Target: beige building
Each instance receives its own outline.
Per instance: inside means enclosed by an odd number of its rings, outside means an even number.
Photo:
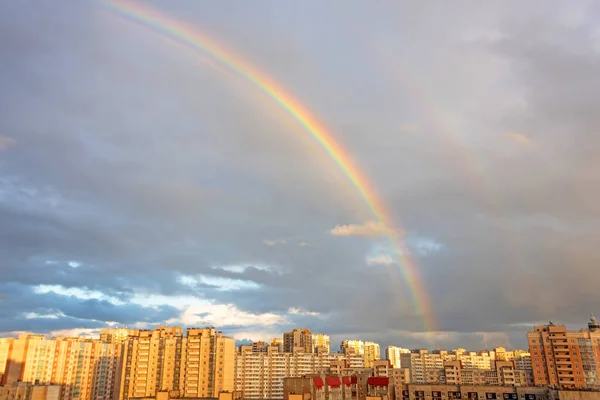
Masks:
[[[188,328],[184,337],[181,327],[159,327],[152,331],[140,330],[137,336],[131,336],[123,352],[124,365],[121,376],[120,399],[154,396],[160,391],[176,391],[183,397],[217,397],[220,391],[233,391],[234,386],[235,350],[235,343],[233,339],[225,337],[213,328]]]
[[[303,329],[297,328],[292,331],[284,333],[283,338],[284,348],[284,352],[300,352],[311,353],[313,349],[312,335],[309,329]]]
[[[564,325],[555,325],[551,322],[547,325],[534,327],[533,331],[527,334],[533,369],[534,381],[535,385],[547,385],[571,389],[582,388],[600,389],[600,324],[592,314],[587,330],[573,331],[568,331]]]
[[[345,340],[341,342],[340,348],[340,352],[344,354],[351,354],[349,353],[363,355],[364,353],[364,342],[360,340]]]
[[[314,334],[313,332],[312,337],[312,352],[315,353],[323,352],[328,353],[330,352],[330,339],[329,335],[323,334]]]
[[[350,377],[342,377],[324,374],[312,374],[300,377],[290,377],[285,379],[283,400],[352,400],[394,400],[394,385],[391,385],[389,377],[372,377],[367,374],[360,374]]]
[[[495,352],[481,351],[483,352],[468,352],[464,349],[455,349],[452,353],[455,357],[455,359],[461,361],[463,368],[480,369],[484,370],[488,370],[492,369],[493,362],[495,361]]]
[[[446,352],[430,353],[426,350],[417,351],[405,354],[401,354],[401,365],[405,368],[409,369],[410,373],[410,382],[415,383],[424,384],[434,382],[439,382],[439,377],[444,368],[444,362],[447,361],[455,360],[455,358]]]
[[[381,359],[380,347],[378,343],[368,341],[364,343],[364,351],[365,367],[369,368],[373,368],[374,362]]]
[[[112,400],[116,389],[116,383],[120,362],[121,345],[101,343],[97,340],[82,338],[58,338],[48,339],[42,335],[22,335],[17,339],[5,340],[0,344],[3,348],[3,354],[0,369],[5,370],[1,382],[10,385],[19,381],[29,383],[39,383],[41,388],[32,390],[32,395],[41,398],[52,397],[55,390],[44,385],[52,384],[61,386],[61,400],[93,399],[98,400]]]
[[[401,361],[401,354],[409,354],[411,350],[403,348],[394,346],[390,346],[385,349],[385,358],[391,362],[393,368],[402,368]]]
[[[0,399],[5,400],[61,400],[61,385],[37,385],[27,382],[17,382],[0,386]]]
[[[271,342],[271,346],[273,346],[277,348],[277,351],[282,352],[284,351],[284,346],[283,339],[281,338],[273,338]]]
[[[293,353],[276,351],[274,347],[268,352],[252,352],[252,346],[240,346],[236,355],[235,382],[235,391],[240,393],[241,397],[247,399],[274,399],[283,398],[284,390],[283,385],[285,377],[298,377],[310,374],[316,374],[328,372],[334,370],[339,374],[343,374],[351,370],[363,368],[363,357],[359,355],[345,355],[337,353],[309,353],[299,352]]]
[[[126,342],[130,336],[137,336],[139,332],[139,329],[117,328],[107,328],[100,331],[100,341],[104,343],[117,344],[122,344]]]
[[[403,386],[402,391],[396,395],[396,400],[453,400],[457,399],[472,400],[553,400],[554,398],[547,388],[539,387],[521,387],[501,386],[479,385],[451,385],[441,384],[437,385],[417,384],[408,384]]]

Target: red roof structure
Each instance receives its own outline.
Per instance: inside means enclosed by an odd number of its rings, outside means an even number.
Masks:
[[[339,377],[326,377],[326,381],[328,386],[335,388],[337,388],[341,386],[341,381]]]
[[[319,377],[314,377],[313,380],[317,389],[322,389],[324,387],[324,383],[322,379]]]
[[[351,386],[351,379],[348,377],[344,377],[342,378],[344,383],[347,387]]]
[[[378,386],[388,386],[389,384],[389,378],[387,377],[369,377],[367,383],[369,384],[367,385]]]
[[[352,376],[351,379],[351,384],[357,384],[358,379],[357,376]]]

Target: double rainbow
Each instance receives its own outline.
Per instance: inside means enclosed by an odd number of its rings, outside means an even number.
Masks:
[[[249,81],[273,100],[299,123],[326,152],[356,189],[367,205],[375,218],[386,227],[396,252],[396,257],[404,279],[411,293],[416,313],[423,318],[425,331],[435,330],[432,308],[427,297],[425,288],[418,274],[415,263],[409,255],[409,251],[403,241],[393,228],[388,212],[365,176],[358,168],[349,154],[308,110],[278,84],[266,75],[255,68],[246,60],[237,55],[198,30],[187,26],[182,22],[171,19],[158,11],[137,3],[119,0],[107,0],[103,3],[111,10],[154,31],[186,45],[189,49],[208,55]]]

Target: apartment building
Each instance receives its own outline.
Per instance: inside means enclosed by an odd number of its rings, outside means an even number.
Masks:
[[[381,360],[380,347],[378,343],[368,341],[364,343],[364,350],[365,368],[373,368],[375,361]]]
[[[0,399],[5,400],[61,400],[61,385],[45,385],[33,384],[29,382],[15,382],[13,383],[0,386]]]
[[[139,332],[139,329],[117,328],[107,328],[100,330],[100,341],[104,343],[117,344],[123,344],[128,341],[129,336],[137,336]]]
[[[61,386],[61,400],[81,399],[112,400],[115,392],[120,360],[121,346],[117,344],[102,343],[97,340],[82,338],[56,338],[48,339],[42,335],[22,335],[17,339],[3,340],[0,344],[3,354],[0,360],[0,370],[4,371],[1,383],[9,385],[18,382],[38,383],[42,385],[52,384]]]
[[[385,350],[385,358],[391,362],[393,368],[402,368],[401,361],[401,354],[409,354],[411,350],[403,348],[394,346],[388,346]]]
[[[363,355],[364,353],[364,342],[360,340],[345,340],[341,342],[340,348],[340,352],[344,354],[358,354]]]
[[[330,352],[330,339],[329,335],[323,334],[316,334],[312,333],[312,352],[317,353],[321,352],[328,353]]]
[[[430,353],[426,350],[420,350],[414,352],[401,354],[401,365],[410,371],[410,382],[424,384],[430,382],[439,382],[440,378],[440,371],[442,371],[444,367],[444,362],[455,359],[445,351],[437,353]]]
[[[600,388],[600,324],[592,314],[587,328],[579,331],[568,331],[565,325],[556,325],[551,322],[547,325],[535,326],[532,332],[527,333],[528,340],[532,363],[534,380],[535,385],[547,385],[572,389],[579,388],[585,388],[596,389]]]
[[[335,371],[339,375],[345,374],[345,371],[364,368],[362,355],[352,355],[348,356],[337,353],[309,353],[299,352],[293,353],[276,351],[274,347],[270,352],[252,352],[252,346],[240,346],[236,355],[235,382],[235,391],[240,393],[242,398],[255,399],[270,399],[283,397],[283,383],[285,377],[298,377],[310,374]]]
[[[463,368],[467,368],[488,370],[492,369],[492,365],[495,360],[495,352],[481,351],[483,352],[468,352],[464,349],[457,349],[450,353],[454,355],[456,359],[461,361]]]
[[[284,352],[300,352],[311,353],[313,349],[312,335],[309,329],[303,329],[297,328],[289,332],[284,333],[283,338]]]
[[[446,400],[461,399],[478,400],[482,399],[489,400],[551,400],[555,397],[551,396],[547,388],[539,387],[521,387],[505,386],[483,385],[453,385],[441,384],[437,385],[415,384],[411,383],[403,386],[401,392],[396,394],[396,399],[401,400]]]
[[[225,337],[213,328],[187,328],[185,337],[181,328],[164,326],[151,330],[139,330],[136,337],[131,335],[123,351],[123,366],[121,376],[120,399],[125,400],[131,398],[155,396],[158,391],[176,391],[183,397],[218,397],[219,391],[233,391],[234,386],[235,350],[235,343],[233,339]]]
[[[271,342],[271,346],[273,346],[277,348],[277,351],[282,352],[284,351],[284,343],[282,338],[273,338]]]

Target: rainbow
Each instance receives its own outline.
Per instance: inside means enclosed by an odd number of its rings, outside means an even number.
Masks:
[[[138,23],[203,54],[211,56],[212,58],[246,79],[268,96],[297,121],[337,165],[361,196],[378,222],[389,228],[389,237],[393,244],[405,283],[409,287],[416,312],[423,317],[425,331],[435,331],[435,318],[423,284],[417,271],[416,265],[401,237],[393,228],[389,214],[364,174],[360,171],[350,155],[312,114],[280,85],[254,67],[250,63],[207,36],[179,21],[171,19],[158,11],[141,4],[122,0],[105,0],[104,3],[108,9],[130,20]]]

